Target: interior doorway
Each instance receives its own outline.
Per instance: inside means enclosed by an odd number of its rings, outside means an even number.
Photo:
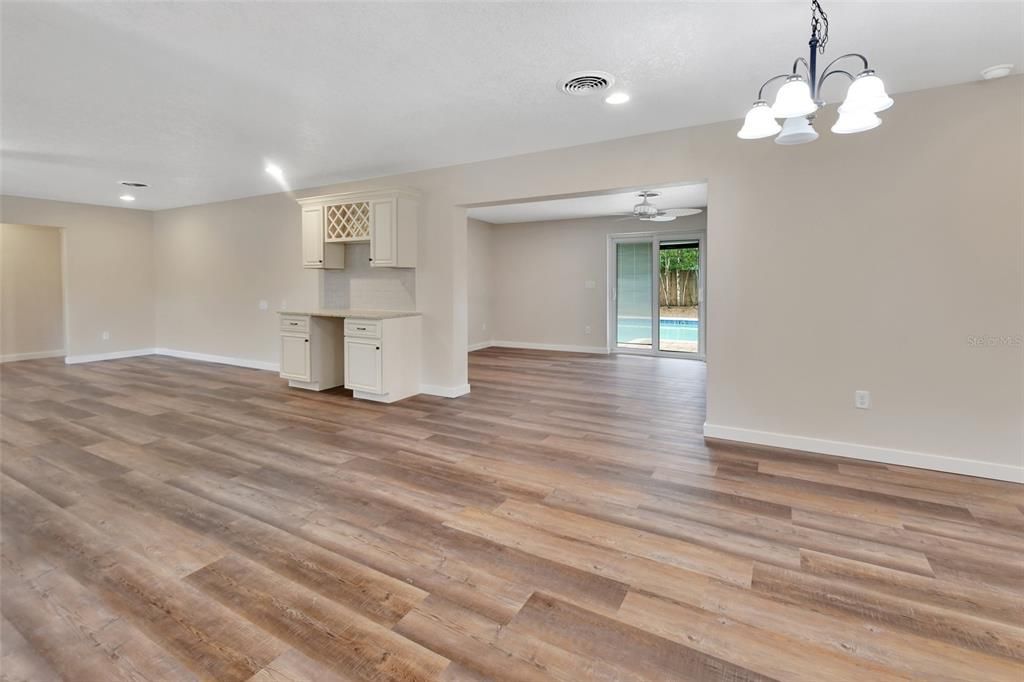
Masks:
[[[608,242],[609,286],[609,351],[615,352],[705,359],[705,283],[706,279],[705,236],[703,232],[688,233],[639,233],[611,235]]]
[[[0,363],[43,358],[60,357],[65,354],[65,306],[63,264],[63,231],[56,227],[2,223],[0,227],[0,328]]]

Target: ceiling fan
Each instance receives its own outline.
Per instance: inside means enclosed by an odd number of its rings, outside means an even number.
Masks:
[[[626,215],[630,218],[638,219],[643,221],[662,222],[672,221],[679,217],[698,214],[703,210],[698,208],[684,208],[660,210],[648,200],[661,195],[658,191],[645,191],[638,192],[637,197],[643,198],[641,202],[633,206],[632,212]]]

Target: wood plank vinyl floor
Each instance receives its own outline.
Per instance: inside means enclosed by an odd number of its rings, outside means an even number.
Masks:
[[[349,680],[814,680],[1024,680],[1024,486],[823,456],[703,441],[704,365],[690,361],[490,349],[470,355],[471,395],[453,400],[422,396],[389,406],[355,401],[343,389],[319,394],[290,389],[272,373],[163,357],[147,357],[72,366],[55,359],[12,363],[0,367],[2,466],[2,616],[0,674],[3,680],[283,682]]]

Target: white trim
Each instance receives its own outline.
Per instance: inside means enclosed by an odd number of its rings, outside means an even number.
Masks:
[[[436,385],[429,385],[425,384],[420,386],[420,392],[424,394],[448,398],[456,398],[470,393],[470,384],[449,387]]]
[[[553,344],[510,341],[500,341],[496,340],[489,343],[491,347],[554,351],[561,352],[571,352],[608,355],[608,349],[603,346],[584,346],[560,344]]]
[[[279,372],[279,363],[262,361],[228,356],[216,355],[194,352],[163,348],[157,348],[152,351],[158,355],[201,361],[269,371]]]
[[[61,357],[65,355],[65,351],[61,349],[59,350],[41,351],[0,355],[0,363],[15,362],[25,360]]]
[[[705,423],[703,429],[704,437],[845,457],[850,458],[1014,482],[1024,483],[1024,467],[954,457],[845,442],[717,425]]]
[[[484,341],[474,344],[470,344],[467,349],[469,353],[471,352],[484,349],[492,346],[494,342],[492,341]]]
[[[154,354],[156,349],[149,348],[118,351],[104,353],[69,356],[65,356],[65,363],[69,365],[101,361],[134,357]]]

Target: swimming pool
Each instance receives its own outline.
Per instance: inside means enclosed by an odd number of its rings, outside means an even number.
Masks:
[[[617,330],[617,341],[621,344],[651,344],[651,320],[647,318],[639,318],[623,317],[618,319]],[[680,341],[697,342],[699,338],[699,321],[693,319],[661,318],[659,328],[661,341]]]

